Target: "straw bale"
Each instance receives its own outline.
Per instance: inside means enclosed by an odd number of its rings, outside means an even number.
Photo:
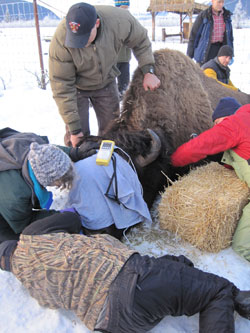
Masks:
[[[232,237],[244,207],[248,201],[249,195],[249,190],[247,185],[239,179],[233,170],[228,169],[217,163],[213,162],[204,166],[194,169],[187,175],[181,178],[165,189],[159,204],[159,217],[160,227],[175,233],[198,248],[210,252],[217,252],[231,245]]]

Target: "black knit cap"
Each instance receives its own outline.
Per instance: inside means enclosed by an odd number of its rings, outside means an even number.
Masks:
[[[241,107],[241,104],[235,99],[231,97],[227,97],[220,99],[220,100],[215,109],[212,115],[212,117],[213,123],[216,119],[232,115]]]
[[[224,56],[230,56],[232,59],[233,55],[233,50],[231,46],[227,45],[223,45],[219,50],[217,56],[217,57]]]

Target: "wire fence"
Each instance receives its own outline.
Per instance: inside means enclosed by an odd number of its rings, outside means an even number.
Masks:
[[[76,1],[68,0],[36,0],[39,26],[39,31],[37,32],[35,21],[34,6],[34,1],[30,0],[29,2],[20,0],[19,2],[9,0],[0,2],[0,33],[1,53],[0,90],[10,88],[15,84],[34,86],[35,81],[39,87],[48,85],[48,60],[49,44],[57,26],[62,18],[65,16],[69,8]],[[165,47],[178,49],[184,52],[186,47],[180,44],[180,39],[178,36],[169,38],[162,42],[162,28],[168,34],[178,34],[180,31],[180,18],[178,14],[162,12],[156,16],[156,27],[155,40],[152,44],[153,49],[165,48]],[[147,10],[151,0],[130,0],[130,11],[148,31],[149,39],[152,35],[152,19],[151,15]],[[113,0],[97,1],[85,1],[92,4],[97,5],[103,4],[108,5],[115,5]],[[41,70],[41,60],[44,67]]]
[[[26,84],[31,85],[36,81],[38,85],[42,87],[48,83],[48,58],[49,44],[56,28],[60,21],[65,15],[72,4],[71,0],[59,0],[41,1],[37,0],[37,4],[39,24],[39,32],[36,31],[35,16],[33,2],[22,1],[16,2],[0,3],[0,30],[1,56],[0,89],[6,89],[12,86],[12,83]],[[130,9],[131,13],[140,21],[142,25],[148,29],[149,37],[151,37],[151,32],[152,20],[151,15],[147,10],[150,1],[144,0],[132,0]],[[179,21],[178,15],[165,15],[163,13],[158,15],[156,22],[156,29],[159,29],[159,34],[156,32],[156,40],[160,39],[162,34],[160,28],[168,26],[170,32],[175,30],[177,32]],[[92,4],[103,4],[105,1],[88,1]],[[113,0],[107,1],[104,4],[111,5],[115,4]],[[179,44],[179,38],[172,40]],[[39,33],[40,42],[36,40]],[[44,68],[40,69],[42,60]]]

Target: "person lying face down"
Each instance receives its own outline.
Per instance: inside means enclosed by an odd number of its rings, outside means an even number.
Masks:
[[[57,150],[58,159],[66,162],[61,164],[51,162],[43,160],[41,152],[47,150],[47,155],[52,148],[51,146],[37,145],[36,149],[32,149],[29,155],[29,159],[36,178],[43,186],[51,185],[70,188],[67,205],[68,208],[72,208],[80,215],[84,233],[107,233],[111,234],[119,239],[122,237],[123,230],[141,222],[151,223],[151,217],[147,206],[143,198],[142,188],[133,165],[129,163],[122,157],[118,153],[114,152],[109,165],[105,166],[96,164],[96,154],[75,163],[73,168],[72,163],[68,163],[68,156],[61,150]]]
[[[79,234],[81,227],[81,220],[77,214],[70,212],[61,212],[34,222],[24,229],[18,242],[14,240],[3,242],[0,246],[0,268],[13,273],[40,305],[54,309],[63,309],[72,310],[90,330],[108,333],[140,333],[149,331],[166,316],[194,315],[199,312],[199,323],[200,331],[209,333],[234,332],[234,310],[244,317],[250,320],[250,291],[240,291],[232,282],[213,274],[207,273],[195,268],[190,260],[182,255],[178,257],[167,255],[157,258],[141,255],[109,235],[97,235],[87,236]]]

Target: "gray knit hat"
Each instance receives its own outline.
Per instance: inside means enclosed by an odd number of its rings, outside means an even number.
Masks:
[[[62,150],[55,146],[50,144],[40,144],[33,142],[30,146],[30,150],[28,155],[28,159],[36,178],[41,185],[45,186],[50,186],[57,180],[64,176],[69,169],[71,165],[71,161],[68,155],[62,151]]]

